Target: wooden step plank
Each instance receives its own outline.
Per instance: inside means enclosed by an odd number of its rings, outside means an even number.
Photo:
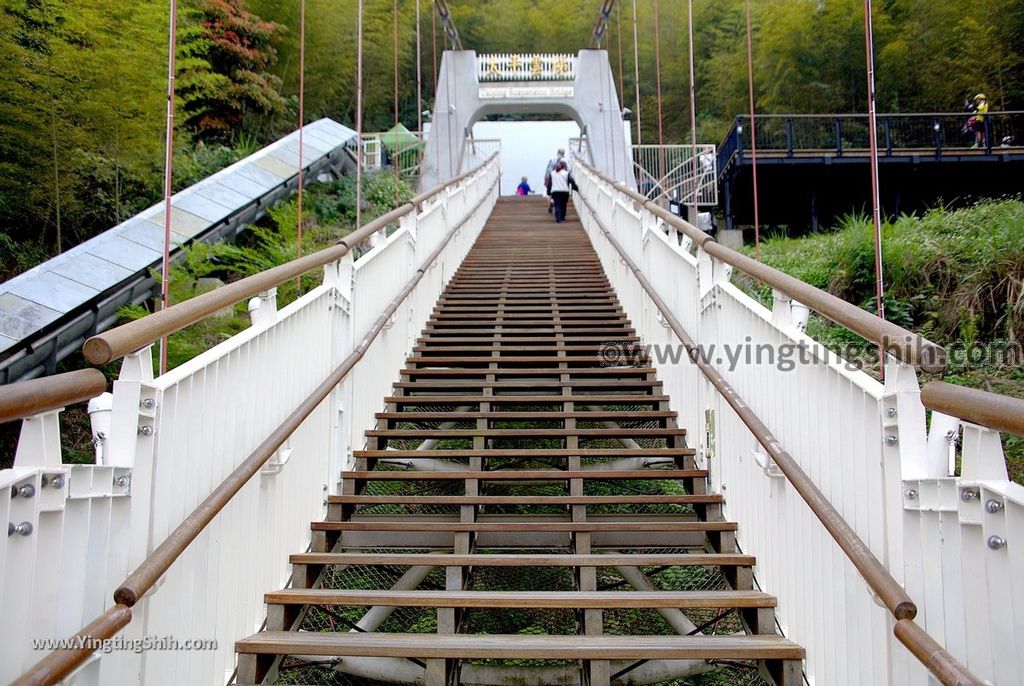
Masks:
[[[406,363],[413,364],[454,365],[475,364],[487,364],[497,362],[501,364],[523,364],[544,362],[573,363],[591,363],[599,365],[606,361],[601,355],[562,355],[553,354],[549,355],[521,356],[510,356],[494,357],[489,355],[485,356],[448,356],[444,357],[436,356],[425,357],[421,356],[412,356],[407,358]],[[614,351],[619,354],[620,350],[617,345]]]
[[[299,553],[290,555],[290,563],[295,564],[349,566],[453,566],[476,567],[614,567],[618,566],[647,567],[673,566],[684,567],[696,566],[711,567],[752,567],[757,559],[752,555],[711,553],[633,554],[474,554],[460,555],[444,553],[375,553]]]
[[[431,521],[415,521],[419,518],[411,516],[399,521],[319,521],[310,523],[313,531],[395,531],[404,532],[414,531],[431,532],[720,532],[737,530],[736,522],[680,521],[589,521],[584,522],[532,521],[495,521],[483,522]]]
[[[595,410],[570,412],[558,411],[522,411],[500,412],[496,411],[484,412],[475,411],[395,412],[380,412],[375,414],[375,418],[410,422],[443,420],[448,421],[485,419],[511,421],[538,420],[557,420],[572,419],[600,421],[607,420],[634,420],[677,418],[677,413],[673,411],[645,410]]]
[[[546,448],[544,449],[452,449],[436,450],[359,450],[354,452],[355,458],[388,459],[462,458],[478,457],[497,458],[524,458],[529,459],[555,457],[601,457],[612,458],[635,457],[682,457],[694,455],[694,448],[644,448],[636,449],[618,448],[614,449]]]
[[[470,404],[486,402],[492,405],[534,405],[549,404],[561,407],[566,402],[574,402],[580,404],[598,405],[602,404],[639,405],[651,405],[669,401],[669,396],[661,394],[597,394],[540,395],[534,394],[505,394],[489,396],[460,394],[442,395],[388,396],[384,399],[387,404],[422,405]]]
[[[754,591],[655,591],[651,592],[637,591],[435,591],[425,590],[403,591],[383,590],[286,589],[264,595],[267,604],[330,605],[356,605],[402,607],[521,608],[596,608],[607,609],[630,608],[675,608],[698,609],[742,608],[769,608],[777,606],[776,598],[768,594]]]
[[[575,471],[550,469],[546,470],[439,471],[400,470],[392,471],[344,471],[341,475],[343,479],[390,481],[419,480],[454,480],[477,479],[481,481],[500,481],[504,480],[517,481],[560,481],[572,479],[597,480],[616,480],[623,479],[650,480],[696,478],[706,478],[708,474],[707,470],[648,469],[642,470],[589,470]]]
[[[503,355],[524,352],[542,352],[546,353],[571,352],[584,352],[590,350],[599,352],[606,347],[605,342],[582,343],[575,345],[523,345],[519,343],[509,343],[503,338],[495,338],[486,345],[474,345],[477,341],[470,341],[457,345],[451,340],[423,345],[414,345],[412,351],[422,356],[426,352],[435,353],[423,358],[429,360],[437,359],[435,355],[448,354],[453,356],[474,353],[500,351]],[[615,342],[615,349],[621,348],[625,350],[639,350],[643,348],[638,344],[629,344],[621,345]]]
[[[453,377],[457,378],[494,375],[501,377],[559,377],[568,373],[576,381],[584,378],[605,376],[612,377],[644,377],[655,372],[654,368],[629,366],[607,367],[598,366],[561,368],[557,367],[536,367],[530,368],[502,367],[499,357],[491,359],[499,365],[493,369],[485,367],[453,367],[418,369],[404,369],[399,372],[402,377],[433,378]],[[618,381],[603,380],[599,382],[613,387]]]
[[[513,429],[441,429],[437,428],[365,430],[365,436],[394,439],[453,438],[518,438],[522,439],[541,438],[551,438],[575,436],[595,439],[628,437],[635,438],[665,438],[686,435],[686,430],[681,428],[618,428],[537,429],[533,428]]]
[[[423,659],[619,659],[638,660],[661,659],[725,659],[746,660],[755,659],[796,660],[805,658],[803,648],[778,635],[624,636],[440,634],[391,634],[371,632],[311,632],[265,631],[236,642],[236,652],[247,654],[344,656],[351,657],[399,657]]]
[[[415,381],[404,381],[393,384],[394,388],[409,389],[451,389],[455,390],[476,389],[491,389],[506,390],[515,389],[530,390],[540,388],[549,388],[554,389],[571,388],[576,389],[593,388],[606,391],[614,388],[632,391],[645,388],[660,389],[663,383],[659,380],[623,379],[612,382],[596,379],[572,379],[564,381],[553,379],[528,379],[504,381],[486,381],[470,379],[440,380],[423,379]],[[583,396],[583,400],[587,399],[585,393],[576,393],[575,396]],[[571,399],[580,402],[577,398]]]
[[[419,345],[428,344],[432,346],[463,344],[490,344],[499,343],[504,346],[525,344],[538,345],[547,343],[553,346],[562,343],[566,345],[595,345],[599,347],[605,343],[634,343],[640,340],[636,335],[619,334],[606,336],[567,335],[561,336],[532,336],[525,340],[517,338],[511,339],[495,334],[487,334],[481,333],[476,335],[456,336],[448,336],[437,338],[422,336],[416,340]]]
[[[654,495],[636,494],[634,495],[588,496],[553,496],[537,495],[515,496],[482,495],[470,496],[448,495],[340,495],[327,497],[330,504],[374,505],[394,504],[471,505],[534,505],[538,506],[561,505],[663,504],[673,504],[682,505],[722,503],[722,497],[718,495]]]

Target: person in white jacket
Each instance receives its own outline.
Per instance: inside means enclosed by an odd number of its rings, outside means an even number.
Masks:
[[[559,160],[551,174],[551,181],[550,194],[554,202],[554,212],[556,223],[565,223],[567,206],[570,193],[570,189],[578,189],[568,170],[567,166],[564,160]]]

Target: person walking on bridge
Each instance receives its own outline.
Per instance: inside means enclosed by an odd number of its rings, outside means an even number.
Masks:
[[[559,160],[551,174],[550,195],[553,201],[556,223],[565,223],[567,207],[570,192],[570,188],[579,191],[569,172],[565,160]]]
[[[555,157],[550,160],[546,168],[544,176],[544,183],[546,192],[549,197],[548,213],[551,214],[554,207],[554,202],[552,194],[552,175],[556,167],[559,162],[565,162],[565,149],[559,148]]]
[[[974,113],[976,142],[972,148],[977,148],[986,144],[985,122],[989,107],[985,94],[977,94],[974,99]]]

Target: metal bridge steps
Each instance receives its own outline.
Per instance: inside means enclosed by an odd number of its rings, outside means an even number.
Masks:
[[[621,592],[610,591],[565,593],[548,591],[526,592],[450,591],[383,591],[316,589],[286,589],[278,592],[266,594],[265,601],[269,604],[293,605],[297,604],[426,607],[478,607],[567,608],[572,609],[580,607],[609,609],[622,608],[655,608],[664,607],[687,608],[774,608],[776,603],[774,597],[760,592],[710,591],[669,592],[662,591],[646,592],[639,591]]]
[[[342,494],[328,497],[328,519],[312,523],[312,550],[291,555],[292,587],[267,594],[268,629],[238,642],[240,683],[335,683],[328,675],[351,669],[349,661],[406,657],[427,686],[453,686],[483,662],[509,684],[521,682],[535,665],[569,670],[568,683],[592,686],[618,684],[638,664],[648,659],[717,670],[721,682],[790,685],[800,683],[803,649],[776,634],[773,597],[753,589],[754,557],[742,554],[735,545],[736,524],[722,519],[722,497],[707,493],[707,471],[699,468],[662,386],[580,226],[573,220],[556,227],[537,202],[501,200],[478,240],[440,298],[400,377],[343,481]],[[607,344],[630,356],[630,363],[611,367],[601,356]]]

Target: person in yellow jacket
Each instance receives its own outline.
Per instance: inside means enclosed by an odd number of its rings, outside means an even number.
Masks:
[[[974,99],[976,144],[972,147],[977,148],[985,144],[985,119],[990,107],[984,94],[977,94]]]

